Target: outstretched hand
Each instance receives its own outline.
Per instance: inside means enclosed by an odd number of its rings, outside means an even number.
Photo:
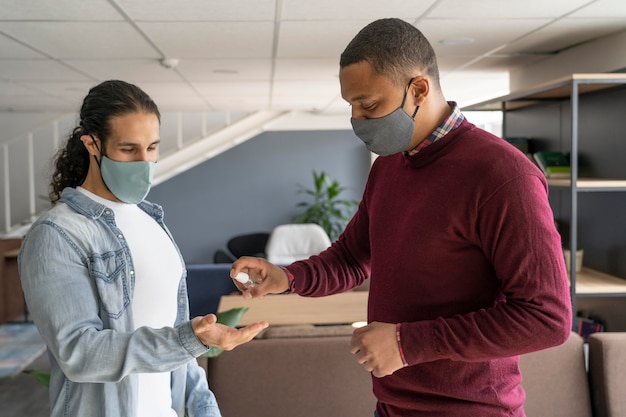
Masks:
[[[235,280],[234,281],[237,287],[242,291],[244,298],[248,299],[253,298],[262,298],[268,294],[279,294],[289,290],[289,280],[286,273],[282,268],[271,263],[263,258],[250,257],[244,256],[234,262],[231,269],[230,275],[233,279],[240,272],[246,272],[254,281],[261,281],[252,288],[247,289],[242,284]]]
[[[203,345],[221,348],[226,351],[229,351],[240,345],[248,342],[264,329],[268,327],[268,323],[264,321],[255,323],[239,329],[232,328],[217,322],[217,318],[215,314],[209,314],[204,316],[199,316],[192,319],[192,326],[195,334]]]

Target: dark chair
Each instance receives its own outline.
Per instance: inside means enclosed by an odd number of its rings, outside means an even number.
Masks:
[[[265,232],[254,233],[236,236],[230,239],[227,243],[227,247],[232,254],[237,258],[244,256],[249,256],[266,257],[265,252],[265,248],[270,234]]]
[[[229,263],[235,262],[235,258],[224,250],[218,249],[214,254],[213,262],[216,264]]]
[[[230,277],[230,264],[192,264],[187,266],[187,282],[190,310],[190,317],[203,316],[210,313],[216,313],[218,308],[221,296],[230,294],[234,292],[239,292],[233,281]]]

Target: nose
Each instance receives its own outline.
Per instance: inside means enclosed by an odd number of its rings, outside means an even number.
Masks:
[[[137,159],[139,161],[146,161],[150,160],[149,153],[147,149],[143,149],[138,152]]]
[[[352,106],[351,109],[351,117],[354,119],[367,119],[367,116],[366,116],[364,111],[357,106]]]

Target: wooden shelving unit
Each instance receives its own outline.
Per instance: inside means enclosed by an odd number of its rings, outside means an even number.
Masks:
[[[588,268],[583,267],[581,271],[577,273],[577,279],[575,292],[578,297],[589,296],[599,296],[603,295],[610,296],[626,296],[626,279],[623,279]]]
[[[626,191],[626,180],[593,178],[579,178],[576,182],[576,188],[578,192],[619,192]],[[548,179],[548,185],[555,187],[562,187],[571,188],[572,184],[570,179]]]
[[[571,104],[571,179],[549,179],[550,187],[564,188],[570,190],[571,194],[570,248],[577,248],[578,226],[578,194],[594,192],[626,192],[626,179],[586,178],[579,177],[578,154],[578,147],[579,99],[581,95],[626,85],[626,74],[613,73],[615,74],[575,74],[523,91],[513,93],[465,107],[464,110],[478,111],[483,110],[488,111],[501,110],[503,114],[548,101],[558,101],[569,100]],[[626,279],[614,276],[583,267],[580,272],[575,272],[576,258],[575,251],[571,251],[570,270],[570,281],[572,304],[573,310],[576,311],[576,297],[617,296],[626,296]],[[504,117],[503,132],[506,132],[506,117]]]

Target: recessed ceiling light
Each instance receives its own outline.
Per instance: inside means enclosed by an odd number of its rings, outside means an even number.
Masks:
[[[465,45],[474,43],[476,41],[472,38],[447,38],[439,41],[439,43],[443,44],[444,45]]]

